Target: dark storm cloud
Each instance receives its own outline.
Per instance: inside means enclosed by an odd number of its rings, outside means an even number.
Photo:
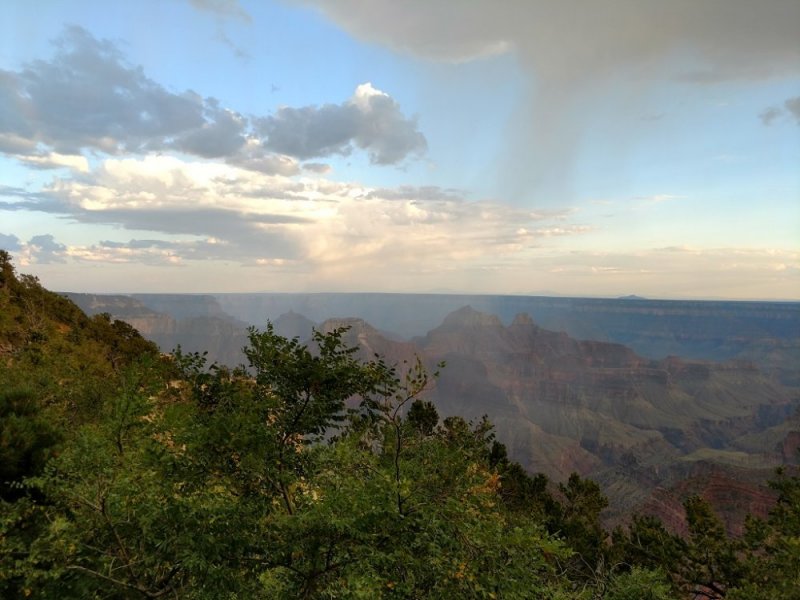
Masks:
[[[693,85],[708,85],[722,81],[755,82],[800,74],[800,0],[524,0],[449,2],[422,0],[294,0],[301,4],[314,6],[342,28],[364,40],[423,58],[451,62],[462,62],[504,54],[512,55],[529,87],[509,122],[510,140],[502,160],[502,193],[509,198],[526,198],[536,189],[543,195],[568,195],[582,135],[593,127],[596,114],[583,108],[584,99],[603,93],[617,93],[622,88],[630,99],[645,98],[655,86],[677,81]],[[639,110],[631,104],[626,112],[636,114]]]
[[[375,89],[368,83],[358,87],[353,97],[342,104],[330,104],[298,108],[286,107],[279,109],[275,115],[257,120],[256,131],[265,138],[264,145],[269,150],[303,159],[316,158],[335,154],[350,155],[354,146],[367,151],[372,163],[384,165],[399,163],[410,155],[423,152],[427,146],[426,138],[418,131],[416,121],[403,115],[397,102],[389,96]]]

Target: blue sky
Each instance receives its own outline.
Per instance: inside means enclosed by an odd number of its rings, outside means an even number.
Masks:
[[[594,3],[515,0],[458,2],[322,0],[279,2],[215,0],[121,3],[49,0],[37,4],[9,1],[0,31],[0,244],[12,252],[21,272],[34,273],[51,289],[106,292],[356,291],[459,292],[599,296],[638,295],[669,298],[800,299],[800,4],[794,0],[675,2],[605,0]]]

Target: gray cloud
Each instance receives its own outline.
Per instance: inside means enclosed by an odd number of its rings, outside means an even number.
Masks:
[[[238,244],[222,244],[206,240],[172,241],[147,239],[143,240],[133,239],[126,242],[110,241],[106,240],[74,251],[75,258],[81,260],[109,262],[133,262],[145,264],[176,264],[186,260],[230,260],[245,263],[251,261],[251,256]],[[271,254],[274,250],[262,241],[254,250]]]
[[[57,50],[53,61],[34,60],[18,73],[3,72],[0,76],[0,134],[14,135],[48,145],[58,152],[73,154],[84,148],[95,148],[111,153],[123,150],[138,150],[148,147],[162,147],[164,138],[202,127],[204,123],[202,98],[190,92],[179,95],[170,92],[146,77],[140,69],[125,64],[122,55],[111,42],[97,40],[79,26],[67,27],[64,34],[56,43]]]
[[[227,163],[246,169],[270,175],[292,176],[297,174],[301,171],[298,162],[294,159],[288,156],[266,152],[260,148],[249,148],[227,159]]]
[[[0,199],[3,199],[0,205],[0,210],[17,210],[31,208],[38,211],[38,207],[47,203],[50,199],[48,194],[41,192],[32,192],[22,188],[0,184]],[[18,198],[18,201],[9,201],[8,198]]]
[[[0,249],[2,249],[13,252],[18,250],[21,248],[20,241],[18,237],[12,234],[11,235],[7,234],[0,233]]]
[[[174,142],[174,146],[178,149],[205,158],[215,158],[234,155],[246,144],[245,133],[247,121],[243,116],[228,110],[221,108],[215,99],[210,99],[205,102],[204,121],[200,127],[189,130],[177,137]]]
[[[296,244],[281,227],[262,227],[308,223],[307,219],[292,216],[243,213],[228,209],[176,209],[172,208],[143,210],[131,209],[110,209],[99,211],[86,210],[55,199],[47,203],[27,203],[26,209],[64,215],[78,223],[112,225],[128,230],[148,231],[171,235],[206,236],[226,243],[208,245],[207,251],[217,258],[239,259],[260,254],[281,257],[291,257],[297,254]],[[53,246],[52,236],[38,236],[29,242],[43,249],[36,252],[37,262],[55,262],[54,258],[66,249],[60,245]],[[42,256],[50,257],[48,261],[42,260]]]
[[[679,72],[683,78],[704,81],[743,78],[761,78],[800,70],[800,48],[797,43],[800,4],[794,0],[765,0],[759,3],[748,0],[673,0],[669,3],[658,0],[608,0],[587,3],[580,0],[547,1],[537,0],[508,0],[501,6],[490,0],[453,4],[423,0],[373,0],[366,6],[359,0],[299,0],[304,4],[315,5],[343,27],[368,40],[386,44],[409,53],[442,60],[458,61],[513,51],[541,77],[563,79],[591,79],[632,65],[651,64],[651,60],[668,61],[674,51],[687,52],[697,60],[694,67]],[[639,73],[646,77],[660,77],[664,72],[659,70]]]
[[[35,60],[18,72],[0,71],[0,152],[39,158],[28,162],[37,168],[54,168],[66,165],[43,158],[54,153],[68,157],[89,149],[111,154],[176,150],[205,158],[224,158],[232,164],[271,174],[297,174],[300,168],[293,159],[348,153],[355,147],[366,151],[374,164],[394,164],[424,150],[427,145],[414,120],[404,117],[396,100],[366,84],[359,86],[352,98],[341,104],[299,108],[282,108],[273,116],[248,118],[221,105],[215,98],[204,98],[194,92],[173,93],[146,76],[140,67],[131,66],[112,41],[96,39],[81,27],[70,26],[56,42],[56,52],[51,61]],[[199,2],[205,9],[230,10],[231,2]]]
[[[276,115],[262,119],[257,125],[259,133],[267,137],[265,144],[267,148],[304,159],[335,154],[348,155],[352,149],[350,143],[356,131],[356,110],[345,105],[329,105],[318,107],[295,108],[285,107],[278,110]]]
[[[249,62],[251,58],[250,54],[240,46],[235,43],[224,31],[221,26],[219,26],[215,38],[219,42],[230,49],[236,58],[244,62]]]
[[[265,137],[264,146],[268,149],[302,159],[315,158],[334,154],[348,155],[355,146],[367,151],[372,163],[384,165],[398,163],[410,155],[423,152],[427,146],[426,138],[418,131],[416,121],[403,115],[397,102],[386,94],[375,89],[368,83],[358,87],[353,97],[341,104],[331,104],[298,108],[286,107],[279,109],[275,115],[257,120],[256,130]]]
[[[44,264],[49,263],[62,263],[66,262],[64,255],[67,249],[65,245],[56,242],[53,236],[49,234],[45,234],[32,237],[26,245],[27,250],[35,257],[36,262]]]
[[[173,234],[204,235],[229,240],[234,240],[262,233],[259,225],[298,224],[308,220],[290,216],[240,213],[231,210],[219,209],[189,209],[141,210],[109,209],[101,211],[89,211],[62,206],[60,212],[69,214],[72,219],[84,223],[117,225],[132,230],[142,230]]]
[[[330,165],[324,163],[314,162],[307,162],[302,164],[302,169],[306,171],[318,174],[326,174],[331,173],[332,169]]]
[[[434,201],[448,201],[461,202],[464,200],[463,195],[463,191],[450,188],[443,188],[436,186],[417,186],[404,185],[394,188],[380,188],[370,191],[366,198],[380,198],[388,200],[424,201],[429,202]]]
[[[243,8],[237,0],[189,0],[189,2],[194,8],[215,14],[220,17],[233,18],[241,20],[245,22],[250,23],[252,19],[248,12]]]
[[[706,85],[722,81],[756,81],[799,74],[800,68],[799,30],[800,4],[797,0],[635,0],[559,0],[525,0],[450,2],[375,0],[295,0],[301,4],[315,6],[344,29],[366,41],[378,43],[409,54],[435,60],[459,62],[509,53],[527,77],[528,93],[522,97],[509,125],[512,134],[506,155],[500,158],[499,183],[508,199],[555,198],[557,202],[569,197],[574,159],[584,133],[596,114],[581,103],[590,94],[626,98],[629,104],[618,112],[621,120],[641,112],[633,104],[649,96],[653,85],[667,82]]]
[[[782,106],[770,106],[760,113],[759,117],[764,125],[768,126],[777,120],[787,117],[792,119],[800,126],[800,95],[786,100]]]
[[[27,154],[36,152],[36,141],[31,139],[25,138],[17,134],[9,132],[4,133],[0,132],[0,152],[12,154]],[[2,106],[2,99],[0,99],[0,109]]]
[[[162,240],[156,240],[152,239],[142,240],[133,239],[128,242],[119,242],[103,240],[98,243],[100,246],[108,248],[128,248],[133,249],[152,248],[167,249],[176,247],[179,243]]]
[[[800,124],[800,96],[799,96],[785,100],[784,105],[789,114],[793,117],[798,124]]]
[[[215,177],[205,184],[192,182],[188,173],[168,169],[163,170],[167,183],[158,178],[148,178],[139,171],[128,169],[129,161],[117,161],[116,167],[96,171],[86,175],[81,183],[68,180],[57,180],[51,189],[34,193],[8,186],[0,186],[0,211],[28,210],[63,216],[73,222],[87,224],[110,225],[133,231],[147,231],[170,236],[202,236],[207,240],[193,245],[181,242],[173,248],[170,241],[147,241],[117,246],[102,243],[103,248],[136,250],[141,243],[151,249],[175,250],[176,254],[145,252],[144,259],[163,262],[171,257],[224,259],[247,262],[255,255],[287,260],[297,256],[300,251],[297,240],[289,227],[312,224],[312,220],[298,214],[279,214],[266,211],[259,205],[261,201],[279,199],[286,202],[302,199],[303,187],[286,179],[274,184],[269,176],[253,175],[255,184]],[[55,243],[51,236],[38,236],[23,247],[30,260],[40,263],[63,261],[66,247]],[[231,207],[216,199],[231,195],[239,199],[252,198],[251,208],[238,199]],[[102,247],[82,249],[87,260],[95,260],[101,253]],[[76,192],[90,203],[88,208],[81,202],[74,202]],[[115,253],[112,260],[125,259],[119,251]],[[98,207],[99,198],[105,199],[108,203]],[[150,197],[159,197],[159,202],[147,202]]]
[[[759,114],[759,118],[765,126],[769,126],[778,118],[783,114],[783,111],[778,107],[773,106],[766,109]]]

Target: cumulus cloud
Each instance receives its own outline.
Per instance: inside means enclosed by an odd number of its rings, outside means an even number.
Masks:
[[[323,175],[332,172],[332,168],[329,164],[314,162],[307,162],[302,164],[302,169],[306,171]]]
[[[57,51],[52,61],[34,60],[18,73],[4,72],[0,81],[3,91],[0,97],[0,130],[1,134],[17,136],[50,146],[58,153],[74,154],[83,148],[93,148],[112,153],[124,150],[138,150],[148,147],[163,147],[163,139],[204,125],[202,98],[192,93],[174,94],[146,77],[140,69],[126,64],[120,52],[111,42],[98,40],[80,27],[68,27],[56,44]]]
[[[31,167],[39,169],[48,169],[67,168],[79,172],[87,173],[89,169],[89,164],[87,158],[81,155],[65,155],[53,152],[43,154],[17,155],[17,158]]]
[[[19,238],[15,235],[11,234],[6,234],[0,233],[0,248],[9,251],[18,251],[21,247]]]
[[[288,176],[297,175],[300,171],[300,165],[296,159],[282,154],[278,154],[266,151],[259,141],[251,138],[240,152],[233,156],[226,159],[229,164],[270,175],[279,175]]]
[[[141,68],[128,63],[115,44],[107,40],[99,40],[80,27],[72,26],[56,41],[53,59],[32,61],[18,72],[0,70],[0,152],[16,155],[28,165],[39,168],[68,167],[85,172],[86,164],[79,154],[87,150],[113,155],[173,150],[209,159],[222,159],[242,167],[272,174],[299,174],[298,159],[346,153],[356,148],[366,151],[374,164],[394,164],[425,149],[425,141],[414,120],[404,116],[396,100],[366,84],[359,86],[352,98],[341,104],[320,107],[282,108],[273,116],[249,117],[190,90],[176,94],[146,76]],[[206,8],[225,9],[233,4],[225,2],[201,2]]]
[[[206,99],[204,107],[204,121],[199,127],[185,131],[176,137],[173,145],[178,149],[191,154],[207,158],[215,158],[235,155],[246,143],[245,135],[248,124],[244,116],[230,110],[222,108],[215,99]]]
[[[312,176],[296,177],[269,175],[228,164],[181,160],[170,156],[150,156],[140,159],[107,159],[81,178],[56,178],[51,185],[36,194],[7,188],[2,195],[15,199],[0,208],[42,211],[82,223],[111,225],[127,230],[152,232],[150,239],[125,242],[110,240],[79,248],[57,248],[43,240],[37,242],[40,249],[51,248],[59,255],[92,262],[125,262],[140,258],[151,264],[177,264],[191,260],[225,260],[286,270],[299,269],[319,273],[353,269],[379,269],[390,264],[409,270],[441,268],[450,270],[457,261],[480,262],[502,258],[524,261],[527,252],[548,237],[584,234],[587,228],[563,221],[564,213],[544,215],[486,201],[467,201],[456,191],[432,187],[370,188]]]
[[[22,242],[15,236],[9,236],[16,239],[16,248],[11,248],[20,258],[20,263],[25,266],[36,263],[37,264],[66,263],[67,246],[56,241],[53,235],[49,234],[33,236],[28,242]]]
[[[418,131],[416,121],[404,116],[397,102],[387,94],[374,88],[369,82],[357,87],[352,97],[342,104],[330,104],[297,108],[285,107],[278,110],[275,115],[257,121],[257,131],[266,138],[264,144],[266,148],[303,159],[315,158],[334,154],[347,155],[352,151],[353,145],[367,151],[373,164],[393,164],[401,161],[410,155],[422,153],[427,147],[426,138]]]

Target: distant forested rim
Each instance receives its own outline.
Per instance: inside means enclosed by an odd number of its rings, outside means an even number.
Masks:
[[[800,480],[795,473],[777,473],[772,485],[778,500],[766,520],[750,519],[743,537],[730,538],[708,504],[697,496],[684,503],[690,532],[684,538],[672,534],[655,518],[634,515],[628,527],[605,532],[598,519],[607,502],[596,483],[575,474],[558,486],[510,461],[487,420],[441,419],[424,394],[436,378],[418,362],[393,367],[377,357],[363,362],[343,340],[343,329],[316,334],[309,346],[277,334],[272,327],[249,330],[246,370],[208,365],[201,354],[177,351],[164,356],[132,328],[103,314],[90,319],[67,300],[44,289],[34,277],[16,274],[8,254],[0,251],[0,596],[7,598],[435,598],[668,599],[674,598],[797,599],[800,581]]]

